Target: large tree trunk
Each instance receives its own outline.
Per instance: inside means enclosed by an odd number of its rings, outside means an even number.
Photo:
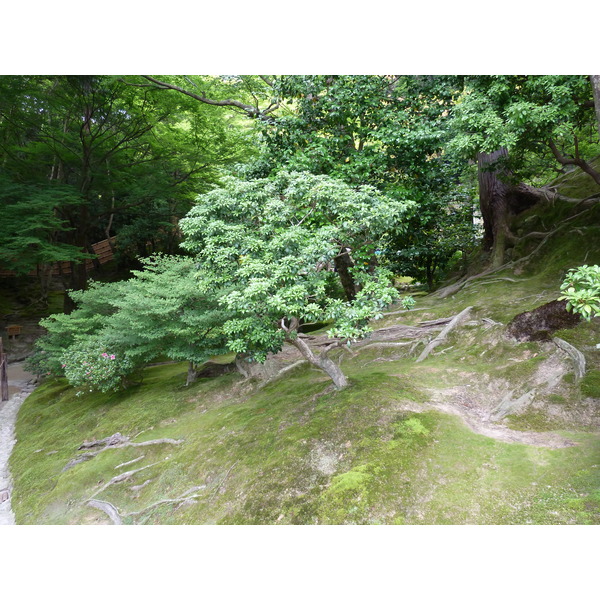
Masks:
[[[492,269],[503,265],[507,248],[514,244],[516,239],[510,230],[510,226],[513,216],[534,205],[540,198],[535,189],[523,184],[514,185],[508,182],[509,173],[502,162],[508,158],[508,152],[504,147],[492,153],[478,153],[478,174],[480,207],[484,225],[484,250],[490,251],[490,261]]]
[[[508,198],[509,186],[497,176],[503,169],[496,164],[499,159],[507,158],[508,154],[506,149],[502,148],[490,154],[480,152],[477,157],[478,165],[479,197],[484,227],[484,249],[491,252],[491,263],[493,267],[499,266],[503,263],[506,244],[506,232],[508,228]]]

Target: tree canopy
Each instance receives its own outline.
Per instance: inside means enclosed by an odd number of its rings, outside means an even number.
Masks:
[[[391,228],[401,228],[412,202],[389,199],[372,187],[360,186],[357,190],[329,176],[283,171],[277,177],[246,182],[231,178],[221,187],[199,197],[198,202],[181,224],[185,239],[183,247],[195,254],[200,266],[200,281],[206,290],[224,290],[221,302],[236,315],[225,324],[230,349],[260,361],[265,360],[267,353],[279,351],[285,341],[292,343],[312,362],[298,335],[300,322],[334,320],[330,335],[347,342],[368,334],[370,320],[381,315],[381,309],[398,296],[390,284],[390,273],[373,261],[385,246],[385,233]],[[351,298],[343,299],[330,292],[337,282],[334,266],[341,256],[348,258],[347,274],[356,286]],[[339,388],[345,386],[345,380],[335,372],[333,363],[328,359],[326,365]]]

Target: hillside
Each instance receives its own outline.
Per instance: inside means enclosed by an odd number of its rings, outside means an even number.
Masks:
[[[184,387],[186,364],[165,364],[147,368],[142,384],[117,393],[80,396],[62,380],[46,380],[25,402],[18,417],[16,445],[10,460],[14,484],[12,506],[18,523],[41,524],[351,524],[598,524],[600,519],[600,326],[598,319],[553,333],[582,351],[588,364],[585,377],[577,381],[570,357],[553,342],[518,342],[506,335],[506,326],[514,316],[557,298],[559,285],[569,267],[600,262],[600,206],[558,203],[536,207],[520,215],[516,227],[523,241],[514,248],[511,264],[489,275],[462,281],[447,297],[444,290],[419,298],[414,311],[391,308],[370,341],[337,356],[351,382],[350,388],[335,393],[321,373],[302,363],[270,381],[256,377],[246,380],[224,366],[232,357],[222,357],[191,386]],[[446,320],[471,306],[466,320],[422,362],[415,362],[427,343],[440,333]],[[595,192],[575,173],[561,179],[560,192],[583,199]],[[291,351],[275,358],[264,372],[273,374],[299,360]],[[316,344],[322,331],[310,333]]]

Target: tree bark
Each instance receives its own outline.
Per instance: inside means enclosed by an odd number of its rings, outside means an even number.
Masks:
[[[327,351],[323,351],[320,355],[315,355],[307,344],[299,337],[292,338],[288,336],[287,341],[296,347],[308,362],[325,372],[332,380],[336,389],[340,390],[348,386],[348,381],[341,369],[336,363],[327,356]]]
[[[186,383],[185,385],[187,386],[196,381],[198,376],[198,372],[194,363],[190,361],[188,365],[188,369],[187,374]]]
[[[594,101],[595,111],[598,131],[600,137],[600,75],[590,75],[590,79],[592,86]]]
[[[508,156],[507,150],[502,148],[492,153],[479,153],[477,159],[478,167],[479,196],[481,213],[483,218],[484,232],[484,249],[491,252],[491,263],[493,267],[499,266],[503,262],[505,249],[508,211],[507,207],[508,185],[499,179],[498,174],[499,169],[494,167],[498,160]]]
[[[358,290],[350,269],[354,264],[348,252],[345,248],[339,255],[334,258],[335,267],[338,274],[345,294],[348,301],[352,302],[355,298]]]
[[[508,157],[508,152],[504,147],[492,153],[478,153],[478,174],[480,207],[484,225],[484,250],[490,251],[490,268],[498,268],[503,264],[506,249],[516,240],[510,229],[510,224],[513,216],[534,205],[541,199],[541,193],[535,193],[535,189],[523,184],[511,184],[506,181],[511,173],[499,162]]]

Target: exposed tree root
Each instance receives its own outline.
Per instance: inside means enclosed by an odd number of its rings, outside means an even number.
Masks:
[[[228,470],[223,478],[215,488],[214,492],[213,493],[209,499],[209,501],[212,501],[216,496],[225,483],[231,472],[236,465],[239,461],[235,461]]]
[[[591,208],[598,201],[597,194],[583,200],[577,200],[564,197],[555,194],[552,199],[557,199],[589,207],[584,210],[577,213],[561,221],[556,228],[548,232],[532,232],[519,239],[542,239],[539,245],[528,255],[514,261],[503,264],[494,268],[488,268],[480,273],[467,277],[462,278],[457,282],[451,285],[441,288],[432,294],[433,297],[445,298],[456,293],[468,284],[473,281],[484,278],[496,272],[507,269],[513,269],[517,266],[528,264],[541,250],[550,238],[560,231],[564,229],[571,220],[575,219]],[[550,198],[543,196],[547,200]]]
[[[137,469],[125,472],[116,476],[112,478],[94,493],[88,500],[92,500],[96,496],[108,488],[109,486],[117,484],[127,480],[135,474],[142,471],[152,467],[165,461],[169,459],[167,456],[165,459]]]
[[[278,379],[286,373],[302,365],[307,363],[308,361],[304,359],[301,359],[288,366],[284,367],[273,376],[267,379],[260,384],[257,389],[259,390],[261,389],[270,383]]]
[[[573,361],[575,366],[575,376],[577,380],[585,375],[586,367],[586,360],[584,355],[576,348],[564,340],[558,337],[553,337],[552,340],[556,345],[568,354]]]
[[[181,444],[184,440],[176,440],[168,438],[164,438],[139,442],[130,442],[128,438],[119,433],[117,433],[101,440],[95,440],[91,442],[84,442],[78,449],[92,448],[102,446],[99,450],[82,454],[73,459],[63,468],[63,472],[82,462],[92,459],[100,453],[106,450],[128,447],[142,447],[160,444],[172,444],[176,445]],[[137,462],[137,458],[130,462]],[[123,466],[130,463],[124,463]]]
[[[415,308],[411,309],[406,309],[390,312],[385,312],[383,313],[385,317],[400,314],[405,314],[405,313],[428,310],[432,310],[429,308]]]
[[[138,511],[130,512],[123,515],[123,517],[131,517],[140,515],[146,512],[164,504],[181,504],[187,501],[194,500],[194,499],[202,496],[202,494],[194,494],[171,499],[166,499],[160,500]]]
[[[134,459],[120,464],[116,466],[115,465],[115,470],[123,467],[137,462],[141,460],[146,456],[144,455],[141,456]]]
[[[111,519],[114,525],[123,525],[122,520],[116,507],[110,503],[105,501],[93,500],[88,501],[88,505],[98,509],[106,513]]]
[[[516,410],[523,408],[529,404],[535,395],[535,391],[533,390],[521,395],[518,399],[513,399],[511,394],[506,396],[491,413],[490,417],[492,421],[500,420]]]
[[[118,432],[108,437],[104,438],[100,440],[94,440],[90,442],[83,442],[78,449],[79,450],[98,447],[105,447],[117,445],[127,442],[129,442],[129,438]]]
[[[429,354],[438,346],[444,342],[447,338],[448,334],[465,320],[472,308],[473,307],[468,307],[453,317],[436,338],[427,344],[427,345],[416,361],[418,363],[426,359]]]
[[[150,483],[154,480],[151,479],[149,479],[138,485],[132,486],[129,489],[137,496],[135,497],[139,496],[139,492]]]
[[[367,344],[360,347],[356,348],[357,351],[379,347],[401,347],[412,346],[415,342],[372,342],[374,343]]]

